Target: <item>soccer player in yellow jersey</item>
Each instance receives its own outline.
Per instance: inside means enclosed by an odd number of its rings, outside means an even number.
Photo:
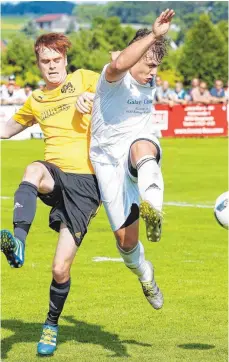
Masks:
[[[71,45],[67,37],[61,34],[49,33],[39,37],[35,44],[35,50],[38,66],[47,86],[43,91],[35,90],[22,107],[6,124],[1,133],[1,139],[7,139],[36,123],[40,124],[45,140],[45,150],[44,161],[36,161],[27,166],[21,183],[14,196],[14,213],[13,217],[14,235],[8,230],[1,230],[1,249],[11,267],[16,268],[22,267],[24,260],[25,241],[36,212],[36,202],[38,197],[46,204],[52,207],[50,214],[50,227],[60,233],[53,263],[53,278],[50,288],[50,297],[49,310],[38,346],[38,354],[43,355],[51,355],[55,351],[58,328],[58,320],[70,289],[70,269],[77,250],[86,234],[89,222],[95,214],[100,204],[100,195],[96,179],[88,157],[89,142],[88,125],[90,120],[89,116],[80,114],[75,107],[77,96],[84,91],[94,93],[99,74],[91,71],[80,69],[71,74],[67,74],[66,70],[67,62],[67,51]]]

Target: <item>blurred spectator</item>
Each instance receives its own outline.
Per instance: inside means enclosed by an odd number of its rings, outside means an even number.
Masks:
[[[43,91],[45,87],[45,83],[44,80],[40,80],[37,84],[38,88],[39,89]]]
[[[162,80],[160,76],[156,76],[156,87],[158,88],[162,86]]]
[[[227,81],[227,87],[224,89],[225,93],[226,102],[228,102],[229,100],[229,89],[228,84],[229,86],[229,81]]]
[[[26,84],[25,84],[24,88],[20,89],[16,94],[15,97],[17,101],[17,104],[24,104],[26,100],[32,93],[32,86],[28,83]]]
[[[195,88],[199,87],[200,82],[199,78],[193,78],[191,83],[192,87],[192,89],[196,89]]]
[[[156,86],[155,101],[157,104],[158,102],[157,92],[161,90],[162,82],[162,80],[160,76],[156,76],[156,80],[155,82]]]
[[[201,104],[209,104],[212,100],[212,98],[209,91],[208,92],[207,83],[203,81],[201,81],[199,87],[194,89],[193,88],[192,95],[192,100],[194,103]]]
[[[155,94],[155,98],[157,102],[158,103],[163,104],[167,104],[171,106],[173,106],[172,96],[172,92],[170,88],[169,87],[169,82],[167,81],[163,81],[162,85],[163,86],[158,89],[157,89]]]
[[[2,98],[2,94],[7,90],[7,88],[5,84],[1,84],[0,89],[0,94]]]
[[[223,86],[223,82],[220,80],[216,80],[215,83],[215,87],[212,88],[210,92],[210,93],[212,97],[212,102],[215,103],[226,103],[226,99],[225,92]]]
[[[176,82],[175,89],[172,93],[172,100],[177,104],[187,104],[187,103],[189,99],[188,95],[184,89],[183,88],[183,83],[181,82]]]
[[[20,88],[20,86],[16,84],[16,78],[14,74],[11,74],[8,78],[8,83],[6,85],[7,89],[9,87],[7,86],[13,85],[15,90],[19,90]]]
[[[15,89],[14,85],[8,85],[8,86],[2,93],[1,99],[1,103],[4,105],[9,105],[16,104],[17,102],[17,92],[19,92]]]
[[[200,81],[198,78],[193,78],[191,82],[191,88],[188,93],[189,93],[189,100],[190,100],[194,99],[192,98],[192,94],[193,90],[199,87]]]

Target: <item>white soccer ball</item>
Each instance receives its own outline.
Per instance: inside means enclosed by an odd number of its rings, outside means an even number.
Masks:
[[[229,219],[229,210],[228,205],[229,195],[229,191],[227,191],[219,196],[216,200],[214,210],[214,212],[216,219],[221,226],[227,229],[228,229]]]

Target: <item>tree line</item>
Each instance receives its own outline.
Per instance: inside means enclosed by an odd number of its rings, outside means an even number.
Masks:
[[[17,3],[13,3],[8,2],[1,5],[1,12],[2,16],[17,15],[29,15],[27,14],[39,15],[57,13],[65,13],[70,15],[75,8],[75,11],[77,7],[74,3],[66,1],[21,1]]]
[[[177,80],[183,81],[185,86],[189,86],[190,82],[193,77],[197,77],[207,82],[210,88],[213,84],[215,79],[222,79],[225,84],[227,80],[228,58],[228,22],[223,20],[215,25],[208,14],[202,14],[189,30],[185,34],[184,43],[176,49],[170,48],[168,54],[164,59],[159,69],[159,73],[165,81],[167,79],[172,87]],[[68,35],[72,43],[72,47],[69,52],[68,57],[68,71],[72,72],[80,68],[84,68],[100,72],[104,65],[109,62],[110,56],[109,52],[111,51],[124,49],[128,43],[133,37],[136,31],[130,26],[123,27],[119,18],[115,17],[108,18],[102,17],[96,17],[92,20],[91,29],[81,29],[77,32],[70,32]],[[33,49],[34,40],[31,37],[31,29],[28,29],[18,33],[11,39],[2,55],[2,74],[7,76],[13,73],[17,76],[17,82],[21,85],[28,82],[35,86],[40,78]],[[32,36],[36,36],[35,32]]]
[[[151,24],[159,14],[167,8],[171,8],[177,13],[174,22],[186,27],[193,24],[193,21],[198,18],[201,13],[208,13],[212,21],[216,23],[222,20],[228,20],[228,3],[225,1],[221,2],[217,1],[182,1],[184,2],[176,1],[159,1],[155,2],[149,1],[123,1],[115,2],[111,1],[104,4],[90,4],[85,3],[77,5],[73,10],[73,14],[77,17],[78,21],[87,22],[91,22],[95,16],[100,16],[111,17],[115,16],[119,17],[122,23],[132,23]]]

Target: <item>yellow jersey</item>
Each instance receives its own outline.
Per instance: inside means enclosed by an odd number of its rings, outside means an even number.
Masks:
[[[80,69],[71,74],[68,74],[64,83],[54,90],[35,90],[22,107],[17,112],[13,117],[15,121],[23,125],[28,126],[38,123],[44,135],[45,145],[45,154],[44,159],[49,162],[59,167],[62,171],[70,173],[93,174],[94,172],[89,159],[89,152],[90,132],[89,134],[90,115],[83,115],[76,110],[75,105],[77,96],[83,92],[90,92],[95,93],[97,82],[100,74],[88,70]]]

